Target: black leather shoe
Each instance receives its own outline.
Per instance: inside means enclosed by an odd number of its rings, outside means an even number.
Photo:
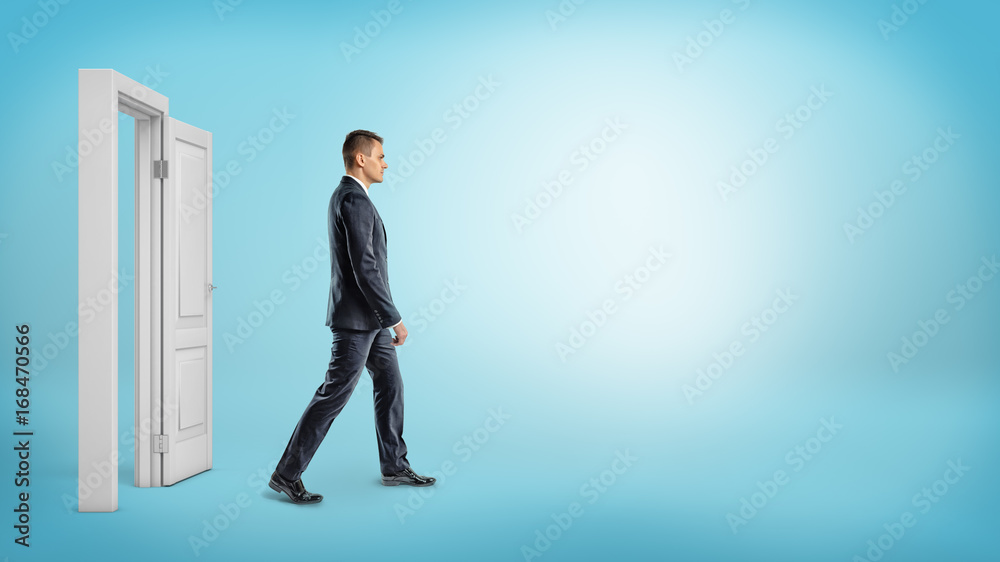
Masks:
[[[395,475],[382,475],[382,485],[387,486],[408,485],[421,487],[433,485],[437,480],[432,477],[422,476],[415,474],[411,469],[407,468]]]
[[[322,495],[310,493],[305,489],[301,479],[290,481],[283,477],[275,471],[272,475],[269,483],[269,487],[278,492],[287,494],[293,503],[300,504],[318,503],[323,499]]]

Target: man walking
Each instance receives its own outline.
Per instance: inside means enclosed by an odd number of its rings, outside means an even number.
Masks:
[[[367,367],[373,381],[375,416],[383,485],[430,486],[436,479],[414,474],[406,458],[407,449],[403,437],[403,386],[394,346],[403,345],[408,333],[392,300],[388,282],[386,235],[381,219],[368,194],[369,185],[382,182],[386,165],[381,137],[369,131],[357,130],[347,134],[343,147],[346,174],[332,194],[328,211],[328,228],[331,258],[331,280],[326,323],[332,330],[332,354],[325,379],[305,409],[270,480],[270,488],[286,494],[295,503],[317,503],[323,496],[306,491],[301,477],[337,415],[341,412],[357,384],[363,368]]]

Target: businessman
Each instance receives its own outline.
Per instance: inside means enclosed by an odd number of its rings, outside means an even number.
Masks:
[[[270,480],[270,488],[287,494],[293,503],[317,503],[323,496],[306,491],[301,477],[337,415],[342,411],[357,384],[363,368],[367,368],[373,380],[375,418],[383,485],[430,486],[436,479],[414,474],[406,458],[407,449],[403,437],[403,386],[394,347],[404,343],[408,333],[392,300],[388,282],[386,236],[382,221],[367,192],[371,185],[382,182],[386,165],[381,137],[369,131],[357,130],[348,134],[343,145],[343,157],[347,174],[333,192],[328,209],[328,229],[331,259],[331,279],[326,324],[332,330],[332,355],[324,380],[305,409]]]

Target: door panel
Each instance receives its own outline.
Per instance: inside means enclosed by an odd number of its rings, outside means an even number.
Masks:
[[[163,322],[162,430],[166,440],[166,450],[162,455],[163,485],[170,485],[211,468],[212,464],[212,340],[211,247],[212,243],[211,198],[211,134],[168,117],[165,129],[168,169],[163,192]]]

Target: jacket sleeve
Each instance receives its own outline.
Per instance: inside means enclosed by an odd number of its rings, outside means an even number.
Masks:
[[[349,195],[344,199],[341,211],[347,243],[347,252],[356,281],[369,306],[374,312],[382,328],[391,327],[399,323],[401,317],[393,303],[388,290],[387,273],[380,269],[373,250],[373,233],[375,225],[375,209],[369,200],[362,201],[360,197]]]

